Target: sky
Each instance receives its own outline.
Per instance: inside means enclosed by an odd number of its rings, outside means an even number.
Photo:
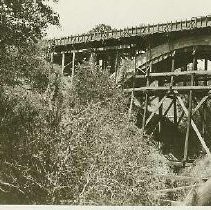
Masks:
[[[123,28],[127,27],[138,26],[141,24],[160,23],[164,23],[170,21],[179,20],[199,16],[211,15],[211,0],[59,0],[59,4],[53,5],[53,9],[59,13],[60,17],[61,28],[52,27],[47,30],[49,38],[66,36],[79,34],[88,32],[89,30],[93,28],[97,25],[103,23],[111,26],[115,28]]]

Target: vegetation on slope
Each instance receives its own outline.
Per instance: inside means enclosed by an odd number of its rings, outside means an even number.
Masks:
[[[1,186],[1,203],[53,204],[80,204],[143,205],[156,204],[156,197],[150,191],[164,187],[165,183],[161,181],[155,175],[168,173],[169,169],[164,158],[153,146],[147,137],[142,138],[141,132],[133,124],[128,122],[127,113],[127,101],[119,91],[115,89],[107,74],[98,68],[93,68],[88,65],[83,65],[78,68],[74,86],[69,88],[57,70],[48,69],[51,73],[51,79],[43,92],[30,88],[26,89],[22,86],[15,87],[7,86],[2,87],[0,102],[0,108],[4,109],[1,113],[1,170],[0,174]]]

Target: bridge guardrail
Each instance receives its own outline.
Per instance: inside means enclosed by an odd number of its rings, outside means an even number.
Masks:
[[[150,34],[159,33],[171,32],[176,31],[189,30],[197,28],[202,28],[211,27],[211,15],[207,16],[197,17],[194,17],[188,20],[184,20],[166,23],[158,24],[147,25],[139,27],[134,27],[117,30],[113,30],[105,32],[100,32],[89,34],[85,34],[74,36],[64,37],[60,39],[56,39],[46,40],[47,41],[47,45],[67,45],[84,43],[89,42],[100,41],[112,39],[119,39],[129,37],[141,36],[145,36]]]

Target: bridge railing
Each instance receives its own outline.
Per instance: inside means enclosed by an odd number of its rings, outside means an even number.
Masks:
[[[104,32],[98,32],[89,34],[85,34],[74,36],[64,37],[59,39],[55,39],[47,40],[47,45],[68,45],[84,43],[90,42],[107,40],[112,39],[118,39],[128,37],[143,36],[156,33],[160,33],[171,32],[176,31],[189,30],[197,28],[202,28],[211,27],[211,16],[204,16],[200,17],[194,17],[188,20],[184,20],[166,23],[158,24],[147,25],[139,27],[134,27],[117,30],[113,30]]]

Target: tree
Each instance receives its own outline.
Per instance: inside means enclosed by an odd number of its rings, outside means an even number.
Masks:
[[[112,27],[108,25],[102,24],[100,24],[96,26],[87,33],[90,33],[103,32],[112,30]]]
[[[49,5],[49,2],[53,1],[54,2],[58,2],[58,0],[0,0],[0,9],[1,13],[0,18],[0,27],[1,31],[0,38],[0,45],[18,46],[20,44],[26,43],[30,41],[35,42],[42,38],[45,33],[45,29],[50,25],[59,25],[59,17],[57,13],[55,13]]]
[[[53,11],[49,4],[52,2],[58,2],[58,0],[0,0],[0,8],[1,12],[0,21],[0,27],[1,31],[0,36],[0,55],[1,59],[0,64],[0,81],[1,85],[12,85],[29,84],[37,86],[42,87],[46,86],[48,74],[48,72],[45,72],[45,67],[46,63],[41,57],[40,52],[36,44],[45,34],[46,28],[50,25],[59,25],[59,15]]]

